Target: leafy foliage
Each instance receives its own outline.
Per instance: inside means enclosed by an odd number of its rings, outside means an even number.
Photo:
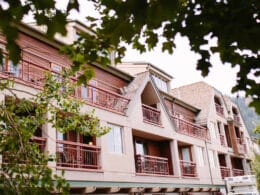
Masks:
[[[253,162],[253,165],[255,172],[257,180],[258,189],[260,190],[260,156],[259,154],[255,154],[255,158]],[[260,125],[259,125],[255,128],[254,132],[258,134],[260,134]],[[258,138],[258,144],[260,148],[260,138]]]
[[[122,43],[132,44],[133,48],[141,52],[153,49],[158,44],[159,40],[163,40],[162,47],[162,51],[174,52],[175,47],[174,40],[177,33],[189,38],[191,49],[200,54],[201,58],[198,63],[197,69],[201,71],[203,76],[207,75],[211,67],[210,60],[211,54],[218,53],[223,63],[230,64],[234,67],[239,66],[240,70],[237,75],[237,83],[232,92],[241,91],[245,91],[247,96],[252,96],[252,101],[251,106],[255,107],[257,113],[260,113],[260,95],[259,82],[253,77],[259,77],[260,73],[259,59],[260,31],[260,18],[259,12],[260,8],[260,4],[258,0],[176,0],[169,1],[165,0],[160,1],[154,0],[128,0],[124,1],[118,0],[89,0],[95,5],[101,16],[100,20],[90,16],[86,19],[93,24],[90,26],[96,31],[95,35],[86,34],[82,34],[82,38],[66,48],[62,51],[70,56],[74,64],[74,70],[78,71],[84,62],[98,62],[105,65],[109,64],[108,56],[112,50],[117,52],[117,56],[116,60],[118,61],[124,56],[125,48]],[[22,5],[20,1],[3,1],[8,4],[7,9],[0,7],[0,16],[5,19],[0,21],[0,27],[7,40],[7,48],[10,52],[10,57],[14,62],[18,62],[20,49],[15,42],[18,35],[17,26],[25,14],[27,14],[31,11],[38,25],[43,25],[47,26],[47,36],[52,38],[55,33],[65,34],[66,17],[72,9],[80,10],[78,0],[69,1],[67,5],[67,9],[63,11],[55,8],[54,0],[36,1],[38,0],[28,0]],[[217,46],[209,45],[209,38],[217,38]]]
[[[89,113],[84,113],[80,110],[81,102],[69,97],[76,88],[71,83],[68,74],[64,74],[61,83],[59,78],[47,74],[43,90],[38,93],[34,96],[31,93],[31,98],[19,98],[16,96],[15,89],[10,86],[11,82],[7,85],[5,81],[1,82],[5,91],[11,95],[5,96],[5,100],[0,105],[0,152],[4,161],[0,168],[0,194],[51,194],[54,190],[58,190],[63,194],[67,194],[69,189],[69,185],[63,177],[52,173],[52,169],[47,166],[49,160],[54,160],[56,156],[52,156],[45,152],[44,154],[40,147],[32,139],[36,132],[41,129],[42,125],[49,123],[58,130],[63,133],[73,130],[85,135],[94,135],[99,136],[104,134],[110,130],[106,127],[100,127],[99,120],[95,117],[93,112]],[[66,114],[65,118],[58,117],[62,114]]]

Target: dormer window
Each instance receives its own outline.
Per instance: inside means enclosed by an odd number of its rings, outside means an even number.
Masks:
[[[232,106],[232,110],[234,121],[239,122],[240,122],[240,118],[239,117],[237,108],[233,107]]]
[[[157,87],[161,90],[167,93],[168,91],[167,82],[165,80],[160,77],[156,75],[152,74],[152,77]]]
[[[224,116],[224,109],[223,108],[220,100],[219,97],[215,96],[214,98],[215,106],[217,114],[220,114],[218,115]]]

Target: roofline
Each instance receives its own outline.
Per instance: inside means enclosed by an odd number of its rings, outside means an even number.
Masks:
[[[144,65],[145,64],[152,67],[153,68],[160,72],[161,72],[171,79],[173,79],[173,77],[169,74],[167,73],[163,70],[152,64],[153,63],[142,61],[144,62],[140,61],[125,61],[125,63],[132,63],[136,65],[142,65],[143,64]]]
[[[21,23],[17,25],[19,31],[39,40],[57,49],[59,49],[64,46],[67,45],[62,42],[56,39],[50,39],[42,32],[34,28],[29,25],[24,23]],[[107,71],[112,74],[118,76],[123,79],[127,81],[131,81],[133,78],[133,76],[114,67],[108,65],[105,67],[97,63],[91,63],[91,65],[93,65]],[[78,22],[78,23],[82,25],[81,22]],[[84,27],[86,26],[85,24]]]

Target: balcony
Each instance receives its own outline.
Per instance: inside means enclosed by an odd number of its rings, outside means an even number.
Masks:
[[[158,125],[161,125],[160,115],[160,111],[157,109],[147,105],[143,104],[142,103],[143,119],[144,121],[150,123]]]
[[[208,138],[207,133],[207,129],[199,125],[197,125],[188,121],[184,120],[174,116],[171,116],[174,121],[177,128],[177,131],[180,133],[194,137],[202,139],[206,139]]]
[[[242,154],[246,153],[246,145],[241,138],[237,138],[237,143],[238,151],[241,155]]]
[[[238,115],[234,114],[233,117],[235,122],[240,123],[240,117]]]
[[[46,144],[46,138],[44,138],[40,137],[34,136],[31,138],[31,142],[36,143],[38,145],[39,151],[44,152]]]
[[[221,115],[219,116],[224,116],[224,111],[223,107],[219,104],[215,103],[215,106],[217,114]]]
[[[99,147],[85,144],[74,142],[68,141],[58,140],[56,141],[57,153],[57,166],[64,167],[72,168],[91,169],[101,169],[100,165],[99,158],[101,148]]]
[[[223,180],[225,177],[230,177],[231,176],[230,173],[230,168],[224,166],[220,166],[221,174]]]
[[[232,172],[233,176],[243,176],[244,174],[244,170],[240,169],[234,169],[233,167]]]
[[[51,72],[56,75],[60,74],[59,72],[51,70],[51,63],[46,61],[46,66],[44,67],[25,60],[21,60],[19,65],[19,69],[11,69],[8,66],[7,69],[2,69],[0,72],[1,77],[12,77],[16,78],[18,82],[21,82],[27,85],[32,85],[37,88],[41,89],[44,83],[44,76],[45,72]],[[94,86],[88,85],[86,93],[86,97],[82,97],[82,93],[81,95],[76,94],[75,93],[76,97],[84,99],[88,103],[92,105],[111,110],[119,113],[124,114],[128,104],[130,100],[119,94]],[[73,79],[72,82],[76,82],[76,79]]]
[[[225,136],[221,134],[220,135],[220,142],[222,146],[226,146],[225,141]]]
[[[150,174],[165,175],[169,175],[169,169],[168,162],[168,158],[156,157],[157,156],[141,155],[139,154],[135,156],[136,160],[136,171],[137,173]]]
[[[130,100],[120,95],[98,87],[91,85],[87,85],[86,87],[87,93],[84,97],[81,93],[81,98],[86,101],[86,102],[99,107],[104,108],[115,111],[121,113],[125,113],[125,111]]]
[[[196,163],[189,161],[180,160],[181,175],[185,177],[196,177],[197,175],[196,167]]]

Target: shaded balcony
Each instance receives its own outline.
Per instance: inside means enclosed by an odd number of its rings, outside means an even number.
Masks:
[[[64,167],[73,168],[94,169],[101,169],[100,165],[99,158],[101,148],[100,147],[86,144],[68,141],[61,140],[57,140],[56,142],[57,152],[57,166]]]
[[[231,176],[231,172],[230,168],[224,166],[220,166],[220,168],[222,179],[224,179],[226,177],[230,177]]]
[[[224,116],[224,111],[223,107],[219,104],[215,103],[215,105],[216,111],[219,115]]]
[[[183,134],[195,137],[202,139],[206,139],[208,138],[207,133],[207,129],[201,126],[185,120],[179,118],[175,116],[171,116],[171,117],[174,121],[178,132]]]
[[[165,175],[169,175],[169,169],[168,162],[168,158],[159,157],[146,155],[137,154],[135,157],[136,161],[136,171],[137,173],[154,174]]]
[[[180,161],[181,174],[182,176],[191,177],[195,177],[197,176],[196,167],[196,163],[191,161],[187,161],[181,160]]]
[[[244,174],[244,170],[240,169],[237,169],[233,168],[232,171],[233,176],[243,176]]]
[[[161,125],[160,114],[160,110],[157,109],[147,105],[143,104],[142,104],[143,120],[146,122],[152,123],[154,124]]]
[[[246,152],[246,145],[243,140],[242,138],[238,138],[237,136],[236,140],[237,138],[237,145],[239,154],[245,154]]]
[[[139,136],[134,136],[133,140],[134,140],[135,161],[136,173],[143,174],[164,175],[171,175],[173,174],[173,170],[171,156],[170,144],[169,141],[165,140],[156,140],[146,139],[143,137],[139,137],[141,132],[134,131],[134,135],[139,133]],[[150,134],[146,136],[145,137],[150,136],[152,136]]]
[[[224,108],[222,106],[221,101],[219,97],[215,96],[214,99],[215,104],[215,108],[218,115],[219,114],[220,116],[224,116]]]
[[[178,142],[178,147],[180,163],[181,176],[186,177],[196,177],[197,175],[197,169],[196,164],[193,160],[192,149],[192,145],[191,145],[187,143],[182,142]]]
[[[32,142],[38,145],[39,151],[44,152],[46,144],[46,140],[48,139],[41,137],[34,136],[31,138],[31,142]]]
[[[242,161],[242,158],[232,157],[231,156],[232,170],[232,176],[243,176],[245,174]]]

